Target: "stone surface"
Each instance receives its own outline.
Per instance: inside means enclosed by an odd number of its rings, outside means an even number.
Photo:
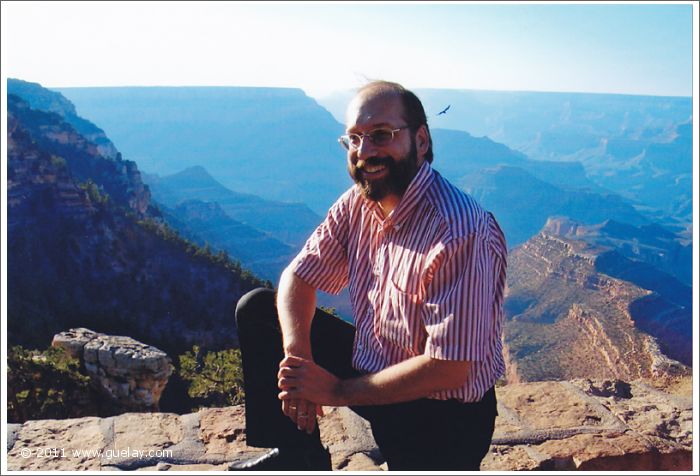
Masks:
[[[242,451],[256,452],[258,450],[246,447],[245,440],[245,417],[243,405],[233,407],[204,409],[198,412],[200,424],[199,429],[199,436],[204,446],[205,455],[218,456],[231,461]]]
[[[369,423],[347,408],[324,407],[325,416],[319,422],[323,443],[329,448],[333,467],[341,470],[360,471],[377,469],[383,460],[372,435]]]
[[[64,349],[69,355],[82,361],[83,359],[83,351],[86,344],[97,337],[104,334],[101,334],[86,328],[74,328],[54,335],[51,345],[54,347],[58,347]]]
[[[482,469],[503,471],[523,469],[542,470],[690,470],[692,466],[692,396],[674,395],[654,388],[640,380],[628,383],[617,380],[581,380],[508,385],[498,389],[499,413],[491,451],[482,464]]]
[[[648,471],[653,470],[688,471],[692,470],[692,397],[688,384],[679,382],[673,387],[683,389],[680,394],[669,394],[642,381],[582,380],[514,384],[497,388],[499,410],[492,448],[482,464],[482,469],[498,472],[524,470]],[[265,450],[245,446],[244,407],[209,408],[187,415],[159,413],[129,413],[110,418],[28,421],[21,425],[8,426],[8,470],[77,470],[224,471],[230,463],[245,460]],[[323,443],[331,449],[333,469],[348,471],[379,471],[387,469],[366,422],[346,408],[325,408],[326,415],[319,422]],[[37,457],[37,448],[54,448],[68,457]],[[73,456],[72,451],[82,451],[82,456]],[[33,454],[23,457],[26,450],[34,450]]]
[[[37,471],[54,470],[98,470],[102,467],[98,452],[105,448],[109,439],[108,426],[103,419],[95,417],[87,417],[75,419],[30,421],[25,422],[19,432],[17,440],[7,456],[8,460],[8,469],[12,470],[16,469]]]
[[[175,414],[163,413],[127,413],[113,419],[114,437],[114,448],[138,447],[145,450],[164,448],[169,448],[182,441],[184,433],[179,416]]]
[[[7,449],[8,451],[13,447],[19,436],[19,432],[21,428],[22,424],[12,423],[8,423],[7,426]]]
[[[134,410],[157,410],[161,395],[173,370],[170,359],[163,351],[135,340],[129,337],[100,335],[85,344],[83,354],[86,371],[98,384],[101,391],[124,408]]]

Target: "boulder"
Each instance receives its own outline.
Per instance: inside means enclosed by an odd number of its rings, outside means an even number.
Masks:
[[[165,352],[125,336],[111,336],[99,333],[83,328],[76,328],[55,335],[51,345],[65,349],[71,356],[79,358],[86,372],[91,378],[94,385],[118,408],[134,411],[148,411],[157,410],[160,398],[169,378],[173,371],[171,360]]]
[[[173,370],[170,358],[163,351],[135,340],[129,337],[101,335],[88,342],[84,348],[84,359],[86,371],[98,383],[101,390],[122,407],[136,410],[157,410],[161,395]]]

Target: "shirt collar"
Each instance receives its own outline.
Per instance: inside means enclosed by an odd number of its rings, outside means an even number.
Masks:
[[[395,209],[385,218],[377,202],[365,198],[365,202],[377,220],[381,223],[395,227],[407,219],[421,200],[432,183],[434,177],[434,173],[429,163],[425,161],[411,182]]]

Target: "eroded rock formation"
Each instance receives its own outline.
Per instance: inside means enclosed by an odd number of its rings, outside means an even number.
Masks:
[[[76,328],[56,335],[52,342],[53,346],[61,347],[72,356],[80,359],[88,375],[103,394],[121,408],[138,411],[157,410],[161,395],[173,370],[170,358],[161,350],[137,341],[129,337],[104,335],[84,328]]]
[[[607,250],[595,245],[542,232],[512,252],[509,257],[508,291],[505,305],[506,315],[505,338],[510,363],[509,382],[595,378],[622,379],[628,381],[642,378],[662,380],[689,373],[689,368],[663,354],[655,338],[640,330],[631,313],[634,304],[651,295],[651,291],[601,272],[597,268],[598,258]]]

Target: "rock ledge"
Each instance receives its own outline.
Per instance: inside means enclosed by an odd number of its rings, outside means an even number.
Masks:
[[[692,471],[692,400],[691,396],[671,394],[654,388],[642,382],[574,380],[570,381],[515,384],[497,388],[499,412],[492,448],[481,466],[483,470],[502,471],[525,470],[622,470],[645,471],[651,470]],[[225,470],[229,464],[249,458],[263,450],[246,446],[243,406],[206,409],[186,415],[164,413],[128,413],[104,419],[93,417],[63,420],[28,421],[21,425],[8,425],[8,470]],[[387,469],[366,422],[346,408],[329,408],[320,423],[323,442],[331,449],[334,470],[367,471]]]

